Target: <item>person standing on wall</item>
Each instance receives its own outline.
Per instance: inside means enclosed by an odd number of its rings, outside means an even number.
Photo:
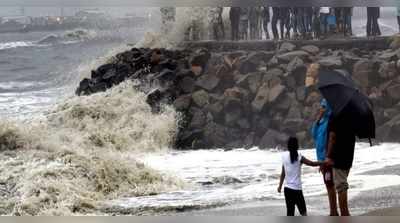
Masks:
[[[242,7],[240,11],[240,15],[239,30],[240,39],[243,40],[248,40],[248,36],[249,22],[249,8],[245,7]]]
[[[343,30],[344,36],[352,36],[352,23],[353,7],[344,7],[343,9],[344,25]]]
[[[280,8],[278,7],[272,7],[273,14],[271,23],[273,35],[274,40],[278,40],[279,38],[279,36],[277,26],[278,21],[280,17]]]
[[[240,7],[231,7],[230,10],[230,14],[231,30],[231,39],[232,41],[236,41],[239,40],[239,32],[240,14]]]
[[[378,20],[380,16],[380,8],[378,7],[367,7],[367,28],[366,26],[367,36],[369,37],[373,36],[373,37],[381,35],[381,32],[379,27]]]
[[[399,34],[400,32],[400,0],[397,0],[397,20],[399,28]]]
[[[330,13],[330,11],[329,7],[320,7],[320,18],[321,30],[321,34],[325,36],[327,35],[328,31],[328,17]]]
[[[270,8],[266,6],[264,6],[262,11],[263,27],[266,38],[266,39],[270,39],[268,25],[270,21]]]

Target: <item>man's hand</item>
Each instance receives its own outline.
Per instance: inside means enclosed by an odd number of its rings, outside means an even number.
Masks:
[[[326,158],[325,162],[324,160],[324,166],[323,164],[324,168],[328,168],[333,166],[334,164],[333,160],[330,158]]]
[[[281,193],[282,189],[281,185],[280,187],[279,185],[277,189],[278,193]]]

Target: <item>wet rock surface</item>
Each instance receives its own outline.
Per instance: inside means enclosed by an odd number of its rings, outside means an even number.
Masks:
[[[400,57],[398,49],[374,49],[364,50],[361,46],[355,47],[333,49],[311,44],[301,45],[290,43],[277,44],[275,49],[246,50],[245,44],[240,50],[211,52],[205,48],[193,48],[182,50],[148,49],[134,49],[119,54],[110,62],[93,71],[90,78],[82,80],[76,92],[79,96],[104,91],[126,80],[138,82],[135,86],[148,94],[147,101],[154,112],[160,111],[161,104],[173,105],[182,115],[179,132],[176,138],[175,146],[180,149],[229,148],[241,147],[250,148],[256,146],[263,148],[284,147],[288,136],[296,136],[300,138],[302,147],[309,147],[313,145],[309,129],[316,115],[321,97],[317,89],[305,86],[307,67],[310,63],[318,63],[322,66],[334,69],[343,69],[351,75],[362,92],[366,94],[373,103],[377,124],[378,141],[399,142],[400,126]]]

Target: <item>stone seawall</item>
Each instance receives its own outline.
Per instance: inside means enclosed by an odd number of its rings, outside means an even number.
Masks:
[[[390,42],[387,37],[373,40],[364,39],[287,42],[208,42],[186,43],[183,50],[147,49],[135,49],[115,55],[114,60],[92,72],[91,78],[83,80],[77,90],[78,95],[89,94],[105,90],[127,79],[138,80],[137,87],[149,94],[147,100],[156,113],[162,103],[173,105],[183,116],[179,133],[176,140],[176,147],[184,149],[215,148],[233,148],[258,146],[262,148],[272,148],[278,146],[284,146],[289,135],[296,135],[304,147],[312,146],[310,131],[311,125],[316,115],[321,97],[317,89],[305,86],[307,67],[310,63],[317,63],[326,67],[346,70],[373,103],[378,129],[378,141],[399,141],[400,127],[400,50],[389,48]]]

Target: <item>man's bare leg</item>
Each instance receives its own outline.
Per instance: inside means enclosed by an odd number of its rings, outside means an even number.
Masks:
[[[346,191],[338,193],[339,203],[341,214],[341,216],[350,216],[349,210],[348,207],[348,198],[347,189]]]
[[[336,191],[333,185],[326,186],[326,187],[328,194],[330,210],[330,216],[337,216],[339,215],[337,207],[337,202]]]

